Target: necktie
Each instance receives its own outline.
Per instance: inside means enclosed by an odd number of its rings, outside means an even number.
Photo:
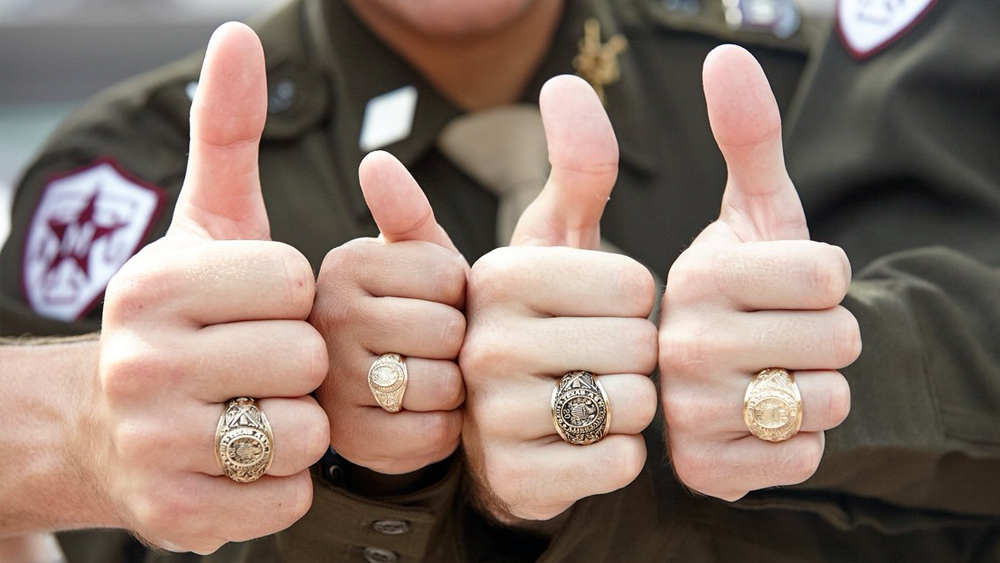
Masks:
[[[527,206],[534,200],[544,186],[549,170],[547,147],[541,119],[537,105],[519,104],[470,113],[452,120],[443,130],[438,139],[439,150],[463,172],[497,196],[499,200],[496,235],[498,247],[508,245],[519,217]]]

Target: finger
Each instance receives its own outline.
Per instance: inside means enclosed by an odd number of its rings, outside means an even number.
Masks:
[[[292,399],[278,398],[259,399],[258,406],[267,418],[272,430],[272,443],[273,461],[266,474],[281,477],[295,475],[319,461],[330,446],[329,423],[325,412],[312,397],[306,396]],[[224,474],[215,457],[216,445],[215,430],[226,407],[225,403],[202,406],[186,425],[192,435],[185,451],[193,454],[189,470],[215,476]]]
[[[195,336],[177,344],[174,348],[186,350],[187,365],[181,368],[184,372],[180,383],[197,398],[206,402],[222,402],[236,396],[261,397],[299,397],[313,392],[323,382],[328,370],[328,358],[326,345],[321,335],[305,321],[249,321],[207,326]]]
[[[700,492],[728,500],[736,500],[750,491],[777,486],[793,485],[802,483],[814,474],[822,458],[825,444],[824,434],[820,432],[801,432],[789,440],[778,443],[766,442],[750,435],[709,448],[691,448],[704,452],[698,471],[685,471],[674,457],[673,461],[681,479],[688,487]],[[679,444],[679,448],[692,446]],[[678,449],[671,445],[672,452]]]
[[[859,326],[854,316],[846,308],[838,307],[820,311],[760,311],[739,315],[714,332],[717,339],[714,345],[720,358],[726,358],[728,364],[754,374],[763,366],[780,366],[786,369],[798,370],[819,369],[841,369],[853,363],[861,353],[861,339]]]
[[[462,413],[457,410],[448,411],[420,412],[401,411],[396,413],[389,413],[377,406],[358,409],[336,409],[330,413],[331,443],[336,451],[351,462],[387,474],[398,474],[410,472],[443,459],[455,451],[459,442],[462,425]]]
[[[495,375],[500,378],[516,373],[560,377],[569,371],[584,370],[599,374],[629,373],[650,374],[655,369],[657,360],[657,332],[654,324],[643,318],[572,318],[560,317],[540,319],[511,318],[504,340],[494,343],[495,365],[509,372]]]
[[[807,239],[808,232],[800,201],[784,165],[779,111],[763,71],[753,56],[743,49],[733,45],[723,45],[715,49],[707,56],[703,71],[703,81],[709,117],[714,136],[726,160],[729,176],[719,218],[728,224],[742,241],[759,240]]]
[[[599,99],[591,86],[578,77],[564,75],[550,79],[542,88],[539,102],[547,139],[549,157],[552,167],[549,179],[539,196],[524,212],[518,223],[512,238],[511,245],[568,246],[584,249],[598,249],[600,244],[599,223],[617,176],[619,153],[614,131]]]
[[[201,476],[208,484],[203,488],[192,488],[188,490],[192,496],[197,496],[197,505],[202,509],[177,512],[183,515],[199,514],[198,518],[185,519],[199,521],[192,524],[200,529],[203,536],[224,536],[227,541],[244,541],[271,534],[285,529],[305,515],[312,503],[312,482],[309,471],[302,471],[295,475],[284,477],[266,475],[252,484],[238,483],[224,476],[213,477]],[[232,518],[233,506],[240,506],[241,518]]]
[[[357,306],[358,310],[355,338],[358,344],[374,354],[395,353],[432,359],[456,359],[464,338],[466,323],[465,316],[455,308],[434,302],[391,297],[376,298],[367,298]]]
[[[484,278],[476,295],[470,295],[481,309],[495,303],[502,307],[509,307],[511,303],[518,303],[536,314],[567,317],[648,317],[655,300],[656,288],[649,270],[628,256],[561,248],[534,248],[498,249],[490,253],[488,261],[481,260],[472,274]]]
[[[464,380],[456,362],[445,360],[432,360],[411,356],[405,358],[407,371],[407,385],[404,393],[402,406],[404,410],[417,412],[444,411],[456,409],[464,402],[465,396]],[[359,350],[357,356],[349,361],[340,362],[333,369],[320,396],[333,395],[336,399],[323,402],[353,407],[377,407],[378,403],[375,399],[367,383],[367,373],[378,357]]]
[[[696,385],[671,386],[669,390],[665,390],[664,411],[669,429],[689,433],[703,438],[707,436],[722,436],[732,439],[743,437],[749,433],[743,417],[745,392],[750,381],[749,377],[730,377],[717,383],[700,382]],[[849,413],[851,401],[850,388],[846,379],[837,371],[802,371],[793,372],[801,396],[803,417],[800,432],[819,432],[831,429],[842,423]],[[706,385],[716,385],[714,393],[705,393]]]
[[[367,155],[362,161],[359,168],[359,177],[363,194],[374,219],[384,240],[389,243],[408,240],[417,240],[434,243],[460,254],[448,235],[436,221],[430,203],[412,176],[396,158],[384,151],[376,151]]]
[[[467,265],[462,257],[438,245],[421,241],[405,241],[388,244],[374,238],[359,238],[346,243],[328,253],[321,268],[319,277],[320,295],[336,295],[342,300],[347,300],[366,293],[375,297],[395,296],[436,302],[461,308],[464,304],[467,275]],[[334,302],[333,306],[340,306],[340,302]]]
[[[109,299],[113,304],[110,314],[115,317],[160,312],[167,323],[179,321],[198,326],[246,320],[271,319],[306,319],[312,307],[315,283],[312,268],[302,254],[286,244],[266,241],[218,241],[210,245],[196,245],[144,262],[141,275],[133,276],[130,268],[109,290],[109,294],[138,288],[136,300],[122,303],[120,299]]]
[[[191,140],[187,174],[177,203],[171,228],[172,234],[182,232],[212,239],[269,239],[269,226],[260,189],[257,159],[259,142],[263,129],[267,106],[266,78],[263,51],[259,40],[250,28],[242,24],[232,22],[220,26],[210,40],[191,110]]]
[[[552,417],[551,398],[555,383],[550,379],[535,378],[522,384],[505,386],[501,389],[497,387],[483,387],[478,390],[473,408],[477,412],[504,413],[504,417],[483,417],[476,422],[482,432],[489,435],[503,435],[506,439],[527,441],[557,435]],[[649,376],[634,374],[610,374],[599,376],[598,380],[605,390],[611,415],[609,434],[640,434],[649,424],[655,415],[657,404],[656,388]]]
[[[723,246],[712,253],[711,259],[702,263],[704,271],[695,273],[703,282],[687,286],[693,293],[691,297],[698,300],[719,299],[744,311],[773,309],[794,310],[811,310],[828,309],[839,305],[846,295],[851,279],[851,267],[846,255],[839,247],[812,241],[770,241]],[[682,297],[675,291],[671,300],[676,303]]]
[[[536,443],[527,443],[486,460],[485,470],[490,486],[498,496],[510,505],[516,516],[538,519],[552,518],[580,499],[588,496],[613,492],[626,486],[638,476],[645,462],[646,450],[643,437],[617,434],[608,436],[599,442],[585,446],[570,445],[557,438],[541,447]],[[552,507],[552,511],[546,514],[546,507]]]

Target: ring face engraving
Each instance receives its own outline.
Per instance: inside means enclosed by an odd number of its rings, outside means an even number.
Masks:
[[[594,374],[584,371],[574,371],[566,374],[556,384],[551,401],[551,409],[554,424],[558,434],[569,443],[577,445],[588,445],[601,440],[607,433],[610,426],[610,412],[608,399],[605,390]]]
[[[227,476],[235,481],[243,483],[253,482],[263,476],[273,461],[272,435],[270,426],[265,415],[257,406],[255,400],[248,398],[237,398],[230,401],[220,420],[216,434],[216,459]]]
[[[394,413],[400,410],[408,379],[405,360],[400,354],[389,353],[381,356],[374,361],[368,373],[368,385],[378,404],[388,412]]]
[[[779,442],[787,440],[795,435],[801,426],[802,416],[802,407],[801,396],[792,376],[788,371],[778,368],[768,368],[758,373],[749,384],[744,398],[744,420],[751,433],[762,440],[773,442]]]

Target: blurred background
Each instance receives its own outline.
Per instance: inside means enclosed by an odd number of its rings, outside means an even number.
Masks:
[[[216,26],[230,20],[246,21],[274,9],[285,0],[0,0],[0,242],[5,241],[9,228],[9,208],[12,187],[21,171],[50,132],[80,102],[108,86],[134,75],[172,61],[204,47]]]
[[[286,0],[0,0],[0,242],[5,241],[9,228],[9,207],[12,187],[22,170],[51,131],[77,104],[106,87],[128,77],[167,63],[204,47],[215,27],[228,20],[247,21],[274,9]],[[794,0],[804,12],[829,18],[835,0]],[[765,9],[778,0],[714,0],[730,5],[749,2]],[[661,0],[668,5],[691,0]]]

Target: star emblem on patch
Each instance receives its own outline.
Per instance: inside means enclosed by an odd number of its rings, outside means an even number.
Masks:
[[[860,60],[871,56],[906,33],[930,10],[936,0],[839,0],[837,7],[837,20],[840,38],[853,57]]]
[[[29,304],[38,314],[65,321],[78,320],[92,309],[103,294],[109,280],[138,249],[163,204],[165,193],[162,189],[133,179],[114,161],[103,159],[88,167],[52,179],[44,189],[29,227],[23,259],[23,285]]]

